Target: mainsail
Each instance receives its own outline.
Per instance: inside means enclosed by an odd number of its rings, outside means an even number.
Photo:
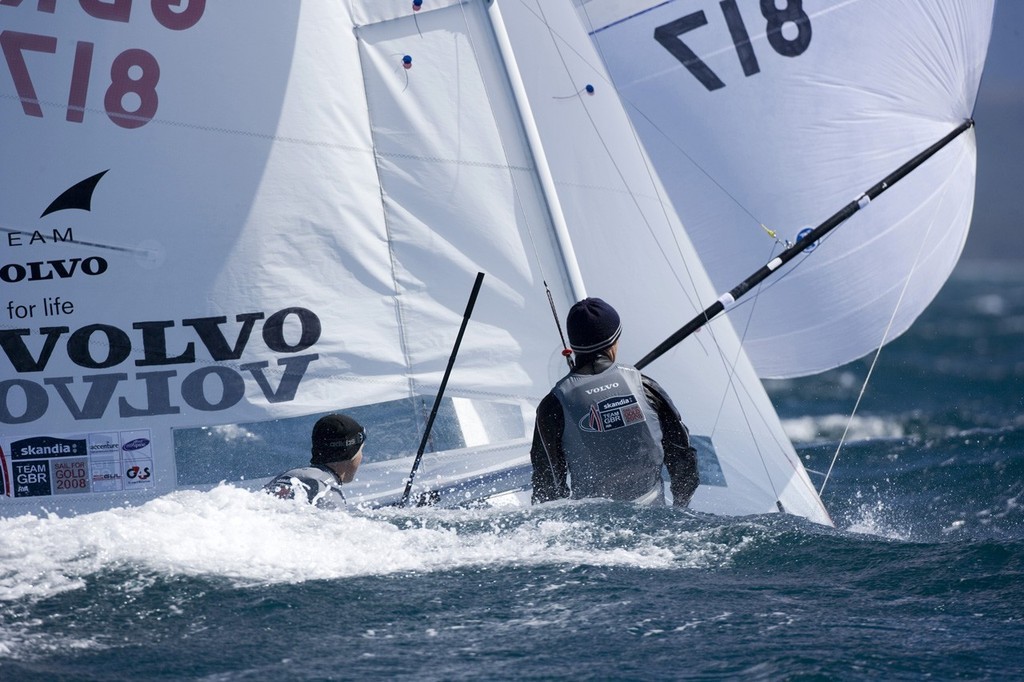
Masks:
[[[727,291],[859,194],[971,117],[990,36],[994,0],[788,0],[784,2],[731,0],[575,0],[577,6],[719,293]],[[959,257],[972,216],[976,149],[972,130],[956,139],[892,190],[763,284],[730,315],[760,376],[795,376],[820,372],[860,357],[905,331],[941,288]]]
[[[535,405],[565,369],[555,318],[586,292],[610,300],[624,315],[623,356],[637,356],[664,337],[665,321],[691,315],[714,291],[571,3],[458,0],[271,3],[255,12],[244,0],[139,3],[81,0],[77,3],[22,3],[0,6],[4,67],[0,69],[0,124],[5,132],[0,215],[4,317],[0,321],[0,463],[3,485],[0,513],[82,511],[138,502],[182,488],[206,488],[224,480],[255,487],[280,470],[306,461],[310,426],[320,414],[344,409],[368,426],[367,457],[349,494],[353,500],[382,505],[399,499],[476,272],[487,274],[416,487],[456,503],[523,487]],[[673,395],[700,447],[702,485],[691,506],[729,515],[785,510],[826,524],[829,520],[728,320],[719,320],[699,340],[673,351],[654,375]]]

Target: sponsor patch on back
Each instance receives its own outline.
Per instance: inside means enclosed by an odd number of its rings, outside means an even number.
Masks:
[[[636,397],[631,394],[623,396],[610,397],[596,402],[592,404],[589,411],[578,422],[579,428],[586,432],[603,432],[632,425],[646,421],[644,413]]]

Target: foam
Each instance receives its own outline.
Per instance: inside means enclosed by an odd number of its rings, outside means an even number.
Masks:
[[[902,527],[894,518],[894,510],[884,502],[880,500],[860,505],[847,519],[848,525],[845,530],[852,533],[876,536],[892,540],[907,541],[912,541],[913,537],[912,529]]]
[[[177,491],[136,508],[123,508],[67,518],[25,516],[0,520],[0,602],[41,598],[84,587],[90,576],[106,569],[129,568],[162,576],[220,576],[243,586],[491,566],[558,564],[652,568],[719,565],[740,549],[735,543],[716,541],[713,528],[677,525],[687,518],[666,507],[663,518],[631,529],[599,512],[593,518],[579,512],[580,505],[545,505],[545,510],[452,509],[326,511],[223,484],[210,491]]]
[[[850,425],[846,441],[862,440],[876,438],[900,438],[906,435],[903,420],[900,416],[855,416],[851,422],[847,414],[830,414],[832,415],[810,416],[782,420],[783,429],[793,443],[810,443],[824,441],[839,441],[849,421]]]

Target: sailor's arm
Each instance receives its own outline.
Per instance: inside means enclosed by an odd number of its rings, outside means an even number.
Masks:
[[[699,485],[696,452],[690,442],[688,430],[682,422],[677,409],[659,384],[648,377],[642,376],[646,397],[657,412],[662,431],[662,444],[670,480],[670,486],[675,506],[686,506]]]
[[[536,504],[570,496],[566,482],[567,471],[562,444],[562,437],[564,426],[564,418],[560,404],[553,394],[548,394],[539,405],[531,450],[532,476],[532,503]]]

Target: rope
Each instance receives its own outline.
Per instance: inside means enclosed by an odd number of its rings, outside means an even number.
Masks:
[[[555,323],[563,348],[562,354],[565,358],[570,371],[575,367],[572,359],[572,352],[567,344],[560,322],[560,320],[552,294],[546,281],[543,281],[549,304]]]
[[[834,454],[818,492],[819,497],[822,495],[845,442],[855,416],[866,390],[869,381],[877,364],[882,348],[886,343],[895,320],[910,283],[919,265],[931,232],[935,225],[935,221],[943,202],[938,202],[928,223],[928,228],[924,234],[909,273],[905,279],[901,290],[878,347],[875,352],[867,373]],[[965,152],[961,151],[961,160]]]

